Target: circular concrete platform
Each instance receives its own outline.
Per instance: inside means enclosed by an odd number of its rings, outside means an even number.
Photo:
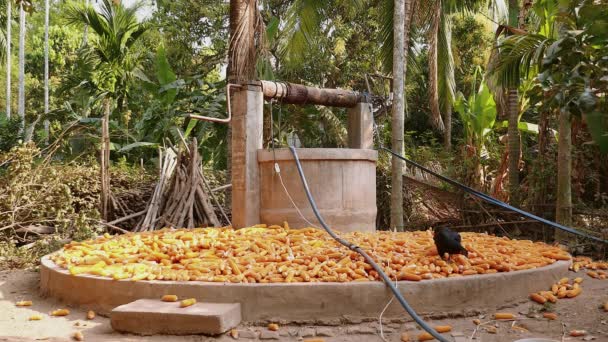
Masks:
[[[183,297],[194,297],[203,302],[224,303],[241,303],[243,321],[252,322],[274,320],[294,322],[334,321],[345,318],[376,318],[393,295],[382,282],[318,283],[282,283],[258,284],[163,281],[144,281],[116,280],[88,275],[71,276],[68,271],[57,266],[46,255],[41,262],[41,293],[58,298],[68,304],[94,310],[105,316],[115,307],[143,298],[158,298],[166,294],[174,294]],[[405,298],[420,315],[439,314],[473,314],[480,311],[493,310],[527,300],[530,293],[548,289],[568,272],[570,261],[558,261],[550,265],[534,269],[482,275],[426,280],[419,282],[402,281],[398,283],[398,287]],[[385,313],[385,317],[403,317],[408,314],[394,300]]]

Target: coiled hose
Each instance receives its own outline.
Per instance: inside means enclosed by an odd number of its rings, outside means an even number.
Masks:
[[[448,340],[423,321],[411,307],[404,298],[379,265],[364,251],[359,247],[349,242],[342,239],[333,232],[328,226],[320,214],[315,201],[311,194],[298,156],[296,150],[293,146],[288,146],[294,157],[299,175],[303,184],[303,186],[310,204],[316,217],[323,228],[334,240],[363,256],[365,260],[369,263],[380,276],[396,297],[401,305],[414,320],[421,327],[436,339],[441,342],[448,342]]]

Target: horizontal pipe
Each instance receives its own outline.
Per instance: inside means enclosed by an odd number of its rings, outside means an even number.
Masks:
[[[351,108],[362,102],[368,102],[365,94],[349,90],[320,88],[306,86],[299,84],[284,82],[279,82],[262,80],[248,83],[251,85],[257,85],[261,86],[264,98],[268,100],[273,99],[281,103],[288,104],[310,104],[336,107]]]

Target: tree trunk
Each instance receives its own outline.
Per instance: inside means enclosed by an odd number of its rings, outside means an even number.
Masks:
[[[233,59],[234,55],[234,50],[240,48],[236,45],[236,41],[233,38],[235,37],[238,27],[245,14],[247,0],[230,0],[229,17],[229,37],[230,35],[228,54],[228,59],[226,71],[226,79],[228,84],[238,82],[238,79]],[[231,124],[228,125],[226,140],[227,156],[227,163],[226,176],[228,181],[231,181],[232,137],[232,133]],[[232,195],[231,197],[232,188],[226,190],[225,205],[231,208],[231,203]],[[226,101],[231,101],[231,99],[226,99]]]
[[[89,25],[85,24],[83,30],[83,35],[82,46],[86,46],[88,43],[88,26]],[[89,0],[85,0],[85,6],[89,7]]]
[[[405,57],[405,4],[406,0],[394,0],[394,19],[393,72],[393,95],[394,97],[392,107],[392,147],[393,151],[399,154],[404,154],[404,145],[403,141],[404,129],[405,103],[404,99]],[[391,229],[396,229],[403,232],[404,226],[403,203],[403,178],[405,165],[403,161],[393,156],[392,161],[391,200]]]
[[[244,41],[239,41],[235,38],[238,34],[239,25],[245,18],[248,14],[248,4],[252,0],[230,0],[229,19],[230,40],[229,41],[228,60],[226,74],[227,83],[237,83],[245,80],[243,76],[239,75],[239,71],[235,64],[235,59],[236,53],[239,49],[248,48],[238,45],[244,45]],[[228,180],[231,180],[232,136],[232,132],[231,125],[229,125],[227,131],[226,143],[227,149],[227,170],[226,175]],[[226,190],[226,206],[231,207],[231,194],[232,188]],[[244,33],[244,36],[251,38],[250,44],[253,46],[253,31],[252,34]],[[246,28],[253,29],[249,24]],[[231,99],[226,99],[227,101],[231,101]]]
[[[539,120],[538,147],[538,157],[534,162],[536,171],[532,180],[534,186],[532,188],[531,195],[532,199],[531,208],[533,213],[542,217],[545,209],[548,180],[545,176],[545,167],[547,148],[549,141],[549,113],[543,109],[540,114]]]
[[[25,18],[25,11],[22,3],[20,3],[20,19],[19,42],[19,69],[18,102],[18,114],[22,121],[20,129],[22,133],[25,126],[25,86],[24,82],[25,72],[24,68],[25,64],[25,35],[26,31]]]
[[[519,114],[518,101],[518,92],[517,88],[508,88],[507,93],[508,129],[508,161],[509,199],[510,204],[517,206],[519,205],[519,194],[521,190],[519,186],[519,170],[520,148],[520,139],[518,127]],[[509,0],[509,25],[516,27],[519,25],[519,0]]]
[[[101,215],[103,220],[108,220],[109,212],[108,204],[110,195],[109,166],[110,147],[109,128],[109,120],[111,108],[111,99],[107,98],[104,101],[104,113],[102,121],[102,128],[100,161],[101,183]]]
[[[443,114],[444,119],[444,123],[445,129],[443,133],[444,141],[444,148],[447,152],[451,151],[452,146],[451,145],[452,122],[452,108],[451,104],[447,104],[445,111]]]
[[[438,77],[438,38],[439,26],[441,22],[441,1],[437,0],[434,5],[431,25],[429,29],[429,46],[428,57],[429,79],[429,104],[431,112],[430,120],[433,127],[440,131],[444,131],[444,124],[442,118],[439,102]]]
[[[47,117],[49,110],[49,0],[45,0],[45,22],[44,45],[44,110],[45,118],[44,123],[45,137],[45,141],[47,145],[49,141],[49,121]]]
[[[12,8],[11,4],[13,0],[8,0],[10,1],[6,1],[7,5],[7,16],[6,39],[6,101],[6,112],[7,118],[11,118],[11,72],[12,68],[11,59],[11,40]]]
[[[509,193],[510,203],[515,206],[519,205],[519,194],[521,190],[519,186],[519,171],[520,149],[520,139],[518,125],[519,118],[518,99],[518,90],[512,87],[508,92],[507,108],[508,112],[508,129],[509,173],[508,177],[509,181]]]
[[[556,222],[569,227],[572,223],[572,204],[571,187],[572,165],[571,146],[572,148],[571,125],[570,116],[568,112],[560,109],[559,116],[559,131],[558,148],[557,171],[557,192],[556,215]],[[565,243],[568,239],[568,234],[560,230],[555,230],[555,240],[561,243]]]

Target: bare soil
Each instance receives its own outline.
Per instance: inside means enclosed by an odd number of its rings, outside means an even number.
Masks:
[[[542,318],[541,306],[523,298],[521,304],[501,311],[517,314],[520,319],[513,321],[492,322],[493,311],[475,317],[439,319],[426,318],[431,325],[452,325],[452,331],[444,334],[449,340],[457,342],[473,341],[494,342],[509,342],[529,337],[540,337],[553,339],[557,341],[608,341],[608,313],[600,309],[601,304],[608,301],[608,280],[595,280],[580,272],[571,274],[571,278],[579,276],[584,278],[582,294],[575,298],[560,300],[549,309],[559,315],[558,320],[552,321]],[[234,341],[229,335],[215,337],[201,336],[138,336],[113,332],[108,318],[98,316],[90,321],[85,319],[87,308],[69,308],[71,312],[67,317],[52,317],[48,315],[52,310],[66,307],[52,298],[42,298],[38,292],[39,276],[36,271],[14,270],[12,271],[0,271],[0,341],[71,341],[75,331],[82,331],[86,341],[215,341],[219,342]],[[373,321],[347,325],[337,322],[321,322],[314,326],[284,325],[277,333],[269,332],[265,326],[255,326],[243,325],[238,327],[241,341],[293,341],[305,341],[313,338],[328,342],[349,341],[356,342],[373,341],[383,341],[379,333],[379,322]],[[390,320],[382,323],[386,341],[401,341],[401,333],[407,332],[411,341],[416,341],[421,330],[411,322]],[[568,337],[569,330],[587,330],[586,337]],[[15,307],[15,302],[20,300],[33,300],[33,306],[24,308]],[[29,317],[36,314],[44,316],[41,321],[28,321]],[[483,325],[477,326],[472,321],[476,318],[480,319]],[[497,329],[495,333],[487,332],[493,327]]]

